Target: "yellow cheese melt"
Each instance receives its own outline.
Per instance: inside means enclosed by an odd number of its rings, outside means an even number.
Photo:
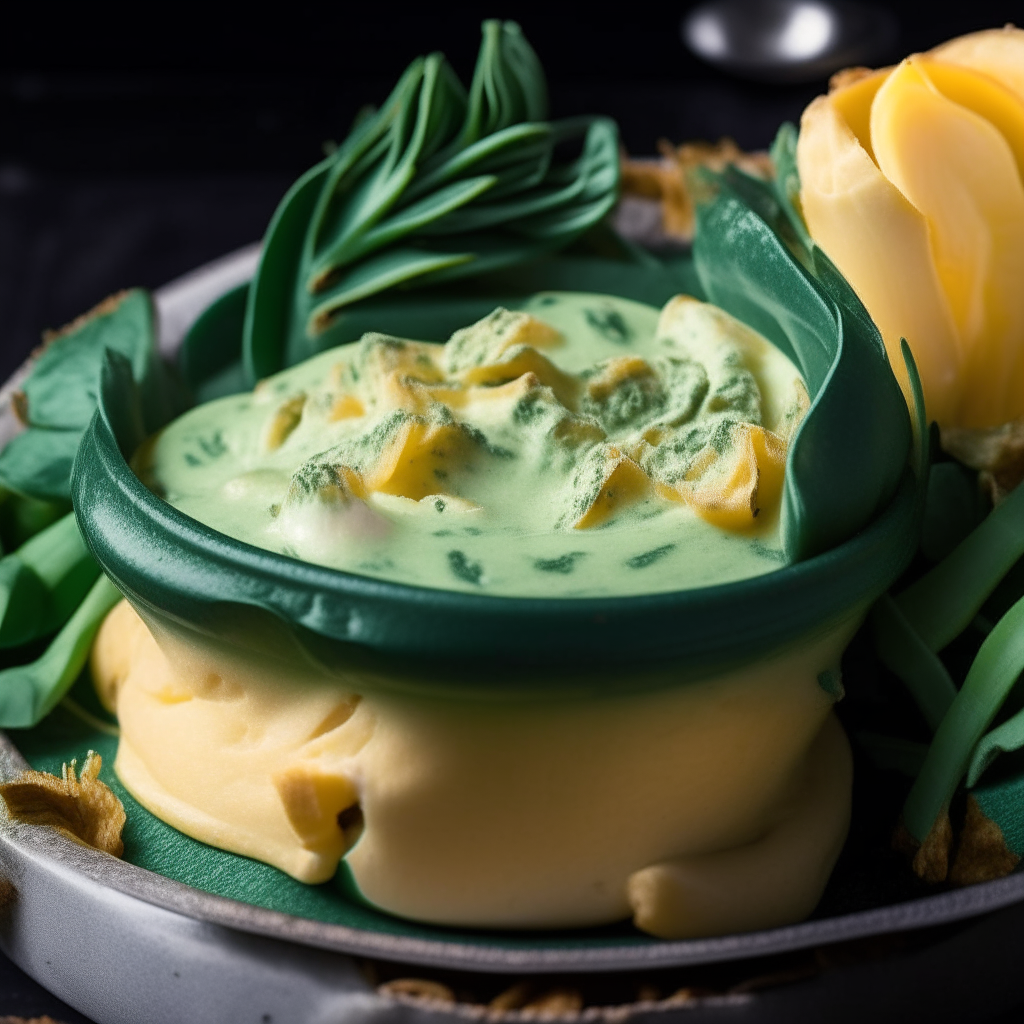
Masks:
[[[449,699],[390,688],[391,679],[354,672],[339,679],[245,653],[156,619],[148,627],[126,603],[109,615],[93,649],[92,669],[99,692],[122,726],[116,771],[133,796],[159,817],[201,841],[272,864],[305,882],[331,879],[343,854],[364,897],[386,911],[422,921],[473,927],[534,928],[591,926],[632,916],[639,927],[662,937],[688,937],[783,924],[805,917],[818,900],[848,828],[851,773],[849,750],[817,674],[835,666],[858,620],[856,615],[754,666],[680,686],[668,671],[635,674],[624,697],[583,696],[545,697],[541,678],[532,697]]]

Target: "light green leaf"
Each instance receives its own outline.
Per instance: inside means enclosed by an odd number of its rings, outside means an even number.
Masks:
[[[922,768],[907,798],[903,814],[904,823],[912,835],[920,841],[924,840],[937,816],[945,809],[970,765],[975,748],[1024,669],[1024,597],[1003,616],[984,641],[960,690],[938,728]]]
[[[121,599],[121,594],[105,576],[100,576],[76,611],[56,636],[42,656],[34,662],[0,671],[0,728],[30,728],[43,719],[64,696],[85,665],[92,642],[106,614]]]

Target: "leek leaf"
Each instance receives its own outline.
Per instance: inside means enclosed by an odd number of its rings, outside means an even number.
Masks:
[[[268,228],[262,259],[251,288],[243,340],[243,364],[252,382],[349,338],[339,327],[346,311],[382,293],[476,277],[530,261],[565,246],[602,220],[617,199],[619,164],[617,127],[607,118],[577,118],[547,123],[547,89],[540,63],[515,23],[491,20],[482,25],[482,42],[468,94],[440,53],[413,61],[379,111],[361,122],[333,155],[306,173],[286,195]]]
[[[0,649],[18,646],[54,632],[70,617],[99,574],[99,569],[82,540],[73,513],[69,514],[25,543],[16,551],[0,559]]]
[[[101,575],[93,585],[85,599],[39,658],[34,662],[0,671],[0,728],[29,728],[43,719],[63,697],[84,667],[94,637],[106,614],[121,598],[121,594],[107,578]]]
[[[1024,598],[1021,598],[999,621],[983,643],[958,694],[938,728],[920,772],[906,800],[903,815],[905,825],[916,839],[923,842],[936,818],[946,808],[971,763],[972,753],[1024,669]]]

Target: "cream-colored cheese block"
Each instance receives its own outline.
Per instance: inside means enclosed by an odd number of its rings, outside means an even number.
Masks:
[[[527,928],[588,926],[630,917],[655,934],[681,936],[781,924],[802,918],[817,901],[845,836],[850,794],[849,754],[817,675],[836,666],[859,616],[835,624],[791,649],[712,678],[679,684],[671,671],[635,672],[613,696],[586,696],[586,678],[572,697],[544,697],[543,685],[520,697],[453,698],[388,688],[387,679],[356,673],[336,677],[250,654],[151,617],[148,626],[124,603],[110,614],[97,639],[92,664],[99,692],[117,713],[122,731],[116,771],[133,796],[154,813],[198,840],[272,864],[311,884],[332,878],[343,853],[363,897],[386,911],[417,920],[460,926]]]

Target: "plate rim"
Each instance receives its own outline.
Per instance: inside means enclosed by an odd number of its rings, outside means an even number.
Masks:
[[[962,921],[1024,901],[1024,873],[870,909],[770,929],[692,940],[664,940],[625,945],[608,944],[592,949],[525,949],[506,946],[408,937],[318,921],[212,894],[74,842],[48,827],[11,822],[4,814],[0,819],[0,842],[17,858],[46,861],[51,871],[69,870],[94,885],[201,922],[338,953],[418,966],[484,973],[571,973],[621,972],[693,966],[764,957],[873,936],[909,931]],[[9,735],[0,731],[0,783],[30,767]]]

